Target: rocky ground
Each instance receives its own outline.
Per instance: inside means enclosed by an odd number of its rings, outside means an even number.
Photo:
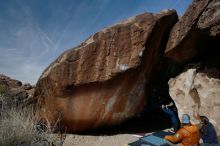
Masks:
[[[35,87],[27,83],[28,84],[23,84],[22,82],[11,78],[3,74],[0,74],[0,95],[4,95],[2,97],[8,98],[6,99],[1,99],[0,101],[0,105],[1,105],[3,101],[8,103],[3,103],[5,104],[13,106],[16,105],[21,105],[26,106],[24,105],[30,104],[33,98],[32,99],[35,89]]]
[[[117,134],[119,135],[105,136],[92,136],[74,135],[67,135],[66,140],[64,142],[63,146],[126,146],[126,144],[131,143],[137,140],[138,140],[138,138],[131,134]]]

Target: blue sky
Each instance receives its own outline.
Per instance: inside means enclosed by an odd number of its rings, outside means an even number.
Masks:
[[[151,12],[155,13],[165,9],[176,9],[179,15],[182,15],[192,0],[0,0],[0,72],[11,77],[22,81],[22,82],[35,84],[43,71],[46,67],[64,51],[78,45],[89,36],[103,28],[121,21],[122,20],[135,15],[145,12]]]

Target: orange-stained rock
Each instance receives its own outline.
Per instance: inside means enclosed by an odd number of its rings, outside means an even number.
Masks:
[[[165,49],[165,45],[170,31],[177,20],[177,13],[173,10],[168,10],[157,14],[145,13],[128,19],[118,24],[104,29],[90,37],[80,45],[65,52],[46,69],[41,76],[36,86],[35,97],[41,107],[38,112],[38,116],[43,119],[48,119],[53,125],[61,116],[61,124],[65,127],[67,132],[73,132],[82,131],[112,125],[118,124],[127,119],[132,117],[141,112],[147,101],[147,88],[151,77]]]

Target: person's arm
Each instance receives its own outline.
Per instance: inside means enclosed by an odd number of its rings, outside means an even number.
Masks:
[[[193,115],[194,118],[200,121],[201,121],[200,115],[198,113],[194,112]]]
[[[194,125],[196,125],[198,129],[201,129],[202,127],[202,121],[199,114],[194,112],[193,115],[194,118],[200,122]]]
[[[167,114],[172,116],[174,114],[172,110],[166,107],[161,109]]]
[[[165,139],[173,143],[177,143],[181,141],[183,139],[183,135],[178,131],[177,132],[175,135],[171,135],[165,136]]]

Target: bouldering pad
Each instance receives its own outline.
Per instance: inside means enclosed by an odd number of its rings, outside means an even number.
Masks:
[[[129,144],[129,146],[169,146],[164,139],[164,136],[167,135],[172,135],[172,133],[163,131],[159,131],[155,132],[149,135],[142,137],[137,141]]]

